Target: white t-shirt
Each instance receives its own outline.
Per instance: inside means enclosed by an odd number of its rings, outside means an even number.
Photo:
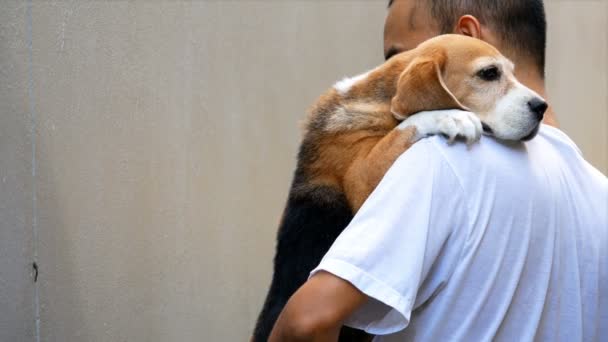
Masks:
[[[338,238],[320,264],[311,274],[323,269],[346,280],[372,298],[345,323],[378,336],[375,341],[605,341],[608,337],[608,179],[585,161],[572,141],[558,129],[543,125],[538,137],[526,143],[505,144],[486,137],[469,148],[461,142],[450,146],[442,137],[432,137],[418,142],[399,158],[344,232]]]

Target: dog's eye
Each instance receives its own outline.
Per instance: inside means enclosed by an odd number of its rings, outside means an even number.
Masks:
[[[477,74],[477,76],[486,81],[494,81],[499,79],[501,75],[500,70],[495,66],[491,66],[480,70]]]

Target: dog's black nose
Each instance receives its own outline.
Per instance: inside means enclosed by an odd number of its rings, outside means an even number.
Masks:
[[[528,102],[528,105],[531,111],[535,114],[537,119],[540,121],[543,119],[544,114],[548,108],[548,104],[543,100],[539,98],[534,98]]]

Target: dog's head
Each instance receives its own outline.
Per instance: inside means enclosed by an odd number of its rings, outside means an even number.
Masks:
[[[391,102],[391,110],[397,118],[402,119],[419,111],[428,110],[459,108],[476,113],[482,121],[485,133],[506,140],[527,140],[535,137],[547,107],[545,100],[535,92],[521,84],[514,76],[514,65],[492,46],[480,40],[460,35],[444,35],[428,40],[406,54],[394,56],[395,60],[402,57],[404,68],[398,79],[396,93]]]

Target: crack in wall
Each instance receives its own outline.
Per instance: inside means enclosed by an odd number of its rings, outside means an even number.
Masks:
[[[32,0],[28,0],[26,11],[26,24],[28,55],[28,81],[27,85],[28,91],[28,98],[30,121],[31,152],[32,154],[31,165],[32,187],[32,216],[33,264],[36,268],[35,277],[38,277],[38,227],[37,188],[37,161],[36,157],[37,149],[37,141],[36,136],[37,132],[36,111],[34,97],[33,62],[33,37]],[[40,312],[39,289],[39,283],[35,278],[34,287],[35,333],[35,338],[36,342],[40,342]]]

